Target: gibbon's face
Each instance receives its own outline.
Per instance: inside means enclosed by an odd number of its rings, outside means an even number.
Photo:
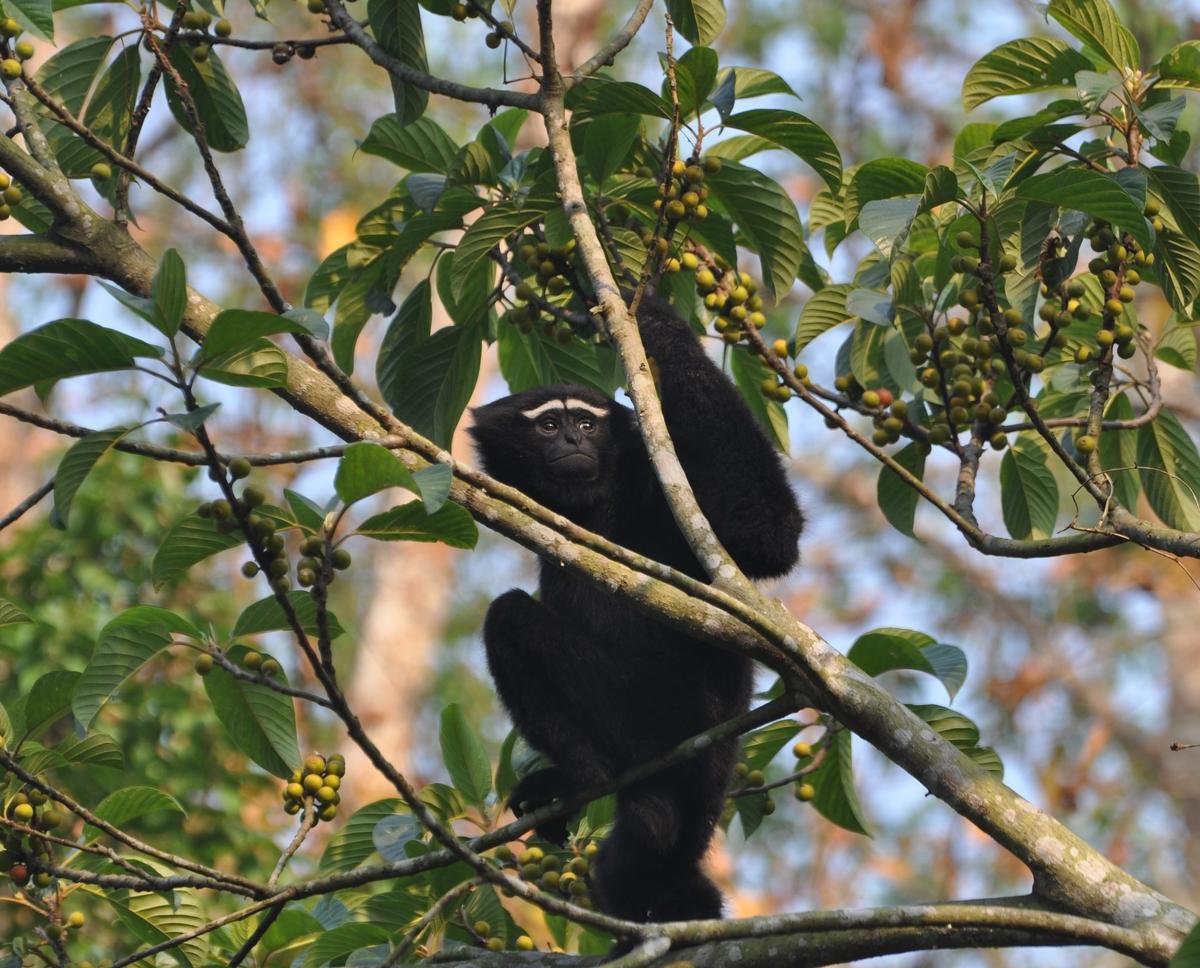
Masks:
[[[472,433],[485,469],[501,481],[517,487],[541,502],[563,511],[590,507],[603,498],[616,464],[616,442],[614,436],[612,402],[599,392],[578,386],[554,386],[525,391],[475,409]]]

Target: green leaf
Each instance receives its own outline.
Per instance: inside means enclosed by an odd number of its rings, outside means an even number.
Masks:
[[[938,206],[955,200],[960,194],[957,177],[952,169],[945,165],[937,165],[929,171],[926,177],[925,184],[918,209],[918,215],[932,210]]]
[[[389,325],[383,340],[376,362],[376,380],[384,400],[390,400],[401,391],[402,372],[400,368],[406,355],[412,352],[416,346],[429,337],[432,319],[432,288],[427,278],[421,280],[406,297]]]
[[[1025,179],[1017,188],[1017,196],[1083,212],[1093,217],[1115,223],[1132,234],[1144,246],[1152,246],[1151,229],[1142,212],[1142,208],[1114,178],[1099,172],[1073,166],[1067,166]]]
[[[638,116],[613,114],[596,117],[587,124],[584,140],[583,158],[597,183],[601,184],[620,167],[629,155],[631,149],[642,133],[642,122]]]
[[[54,478],[54,512],[51,520],[62,529],[66,528],[74,496],[92,468],[109,449],[129,432],[126,427],[90,434],[80,439],[69,449],[60,462]]]
[[[707,183],[713,195],[721,204],[761,258],[764,288],[773,299],[783,298],[791,288],[806,250],[801,223],[795,205],[780,185],[760,172],[734,162],[726,162],[718,172],[708,174]]]
[[[1187,432],[1174,414],[1163,409],[1153,421],[1140,427],[1137,434],[1137,460],[1142,487],[1155,514],[1170,527],[1188,531],[1200,531],[1200,454]]]
[[[780,451],[787,455],[790,442],[786,412],[779,401],[765,398],[761,390],[764,379],[773,375],[759,355],[750,351],[747,347],[734,347],[728,357],[732,376],[747,406]]]
[[[846,284],[829,285],[811,296],[802,309],[793,338],[796,354],[824,332],[853,318],[853,314],[847,310],[847,298],[854,287]]]
[[[1011,536],[1019,540],[1048,537],[1053,532],[1058,510],[1058,488],[1052,473],[1046,466],[1044,453],[1040,449],[1017,445],[1005,451],[1001,464],[1000,475],[1002,508],[1005,524]]]
[[[137,357],[156,357],[162,355],[162,350],[135,338],[86,320],[66,318],[47,323],[15,338],[0,350],[0,396],[40,383],[86,374],[132,368]]]
[[[1100,54],[1123,75],[1140,67],[1140,50],[1134,35],[1121,23],[1116,12],[1106,0],[1051,0],[1047,9],[1049,16],[1058,21],[1066,30]]]
[[[13,625],[30,623],[34,622],[27,614],[11,602],[4,599],[0,599],[0,628]]]
[[[1192,326],[1180,326],[1173,315],[1154,347],[1155,356],[1172,366],[1191,371],[1196,368],[1197,356],[1196,329]]]
[[[288,369],[286,353],[266,338],[258,337],[241,348],[210,357],[199,369],[203,376],[216,382],[231,386],[269,388],[286,386]],[[276,317],[283,323],[283,317]]]
[[[417,484],[427,514],[435,514],[447,501],[453,478],[452,470],[448,464],[434,464],[418,470],[413,476]]]
[[[706,46],[696,46],[685,52],[675,63],[676,89],[681,119],[699,113],[713,89],[717,77],[718,59],[716,51]],[[665,100],[670,100],[670,80],[664,76],[662,91]]]
[[[219,666],[213,668],[202,680],[218,719],[235,745],[266,771],[280,778],[288,778],[300,760],[296,729],[294,704],[292,698],[266,686],[236,678]],[[250,649],[236,644],[226,653],[231,660],[239,662]]]
[[[497,342],[501,372],[513,393],[539,386],[562,384],[580,384],[611,394],[623,378],[610,347],[576,340],[564,345],[539,330],[524,334],[516,326],[504,325],[499,330]]]
[[[1192,303],[1200,293],[1200,248],[1190,239],[1178,232],[1165,232],[1159,234],[1154,250],[1156,263],[1149,275],[1159,281],[1168,304],[1177,312],[1188,314]]]
[[[201,358],[207,361],[216,361],[255,346],[261,347],[263,339],[268,336],[283,333],[314,335],[312,325],[285,316],[267,312],[238,309],[224,310],[216,316],[204,339]],[[213,362],[205,362],[204,366],[212,366]]]
[[[206,141],[213,150],[227,152],[239,150],[247,144],[250,134],[245,108],[237,88],[214,50],[210,50],[209,55],[201,64],[192,58],[192,47],[188,44],[177,44],[168,49],[168,59],[185,84],[195,107],[199,121],[203,124]],[[195,134],[175,84],[169,73],[164,76],[168,104],[178,124],[189,133]]]
[[[251,604],[239,616],[231,633],[233,639],[272,631],[291,630],[292,626],[279,601],[272,595]],[[317,618],[317,601],[306,591],[293,589],[287,593],[291,606],[305,632],[314,635],[320,633]],[[331,638],[336,638],[344,633],[336,617],[330,612],[326,615]]]
[[[104,890],[88,888],[89,892],[95,894],[113,907],[123,930],[146,945],[156,945],[198,930],[207,921],[198,902],[195,891],[188,889],[176,889],[165,894]],[[167,950],[167,954],[183,968],[200,968],[208,963],[209,942],[207,936],[201,934]],[[145,864],[161,876],[171,874],[170,868],[143,859],[140,863]]]
[[[425,542],[440,541],[452,547],[472,549],[478,540],[478,531],[469,513],[459,505],[447,502],[436,513],[428,514],[421,502],[413,501],[373,516],[363,521],[354,531],[376,540],[393,541],[420,541]]]
[[[71,698],[81,677],[80,673],[66,670],[54,670],[44,674],[35,681],[28,694],[24,707],[23,734],[29,737],[36,737],[44,730],[71,712]]]
[[[46,40],[53,40],[53,9],[51,0],[6,0],[5,9],[24,26],[32,30]]]
[[[187,812],[179,802],[169,794],[156,788],[144,786],[133,786],[118,790],[106,796],[94,810],[96,816],[116,827],[122,827],[133,819],[157,812],[170,811],[186,817]],[[89,841],[101,836],[103,831],[88,824],[85,828],[84,840]]]
[[[734,94],[736,99],[743,100],[771,94],[786,94],[799,99],[799,95],[785,80],[773,71],[754,67],[738,67],[724,68],[718,75],[718,85],[724,85],[732,76],[734,84]]]
[[[566,96],[566,106],[571,110],[582,115],[598,115],[616,113],[629,113],[655,116],[664,119],[670,119],[673,115],[670,107],[663,99],[648,88],[632,82],[617,81],[601,76],[593,76],[572,86]]]
[[[877,199],[867,202],[859,211],[859,228],[876,246],[885,257],[890,259],[896,247],[902,245],[919,210],[921,199],[913,196],[899,198]]]
[[[1024,38],[1002,44],[978,60],[967,73],[962,86],[962,102],[965,110],[970,111],[992,98],[1033,92],[1074,85],[1076,74],[1094,67],[1089,59],[1060,40],[1049,38]]]
[[[104,767],[119,770],[124,768],[125,761],[122,749],[112,737],[104,733],[94,732],[75,742],[66,741],[58,746],[57,750],[68,762]]]
[[[926,167],[916,162],[901,158],[889,157],[867,162],[855,170],[846,187],[844,209],[848,227],[853,228],[858,219],[858,214],[862,207],[871,201],[908,195],[923,196],[929,171]]]
[[[167,337],[173,336],[179,329],[187,303],[186,270],[183,262],[177,251],[171,247],[164,253],[153,280],[152,287],[152,297],[155,310],[154,325]]]
[[[793,739],[801,729],[800,724],[791,719],[784,719],[754,731],[743,739],[741,758],[747,765],[750,770],[762,770],[770,763],[783,747]]]
[[[295,491],[285,488],[283,493],[295,519],[303,528],[313,532],[318,531],[323,525],[325,515],[323,509],[311,499]]]
[[[490,760],[481,740],[464,715],[459,705],[451,703],[442,710],[439,738],[443,760],[454,784],[471,802],[482,806],[492,789]]]
[[[884,672],[903,669],[923,672],[938,678],[946,688],[951,702],[965,681],[967,665],[965,654],[955,646],[937,643],[932,637],[917,631],[894,628],[882,628],[865,633],[857,639],[846,656],[871,676],[877,676]]]
[[[913,712],[941,736],[959,749],[966,749],[977,746],[980,736],[978,726],[963,714],[943,706],[932,704],[908,705]]]
[[[412,925],[429,907],[431,899],[427,890],[415,890],[410,887],[399,887],[370,897],[364,907],[369,923],[380,925],[393,934],[408,930]],[[497,926],[503,926],[503,920],[499,922],[489,921],[495,934]]]
[[[407,855],[407,844],[420,837],[421,829],[414,816],[398,814],[382,818],[375,826],[372,832],[372,839],[376,849],[386,862],[390,863],[405,859]]]
[[[1162,165],[1149,169],[1147,175],[1161,196],[1169,213],[1178,223],[1182,231],[1191,239],[1200,238],[1200,178],[1194,173],[1171,165]]]
[[[454,430],[472,394],[478,374],[481,356],[480,332],[469,326],[451,326],[443,329],[413,346],[397,353],[388,363],[392,379],[386,389],[381,384],[385,399],[398,418],[442,446],[448,446]]]
[[[319,871],[322,876],[349,871],[363,863],[374,854],[376,850],[373,839],[373,832],[378,822],[384,818],[398,814],[407,816],[407,809],[399,798],[390,798],[373,802],[359,809],[330,839],[320,860]]]
[[[887,465],[881,468],[877,484],[877,501],[882,512],[892,526],[909,537],[915,537],[913,529],[916,509],[919,501],[918,492],[906,483]],[[926,456],[924,450],[916,443],[911,443],[893,455],[895,461],[919,479],[923,479]]]
[[[390,487],[402,487],[419,494],[419,487],[412,474],[396,455],[381,445],[370,442],[356,442],[347,447],[338,465],[335,477],[335,491],[347,506]]]
[[[1112,483],[1114,496],[1126,509],[1136,512],[1140,486],[1137,470],[1137,433],[1132,430],[1104,430],[1099,439],[1099,456],[1101,465]],[[1127,393],[1120,393],[1109,402],[1104,419],[1119,420],[1131,420],[1135,414]]]
[[[1160,75],[1155,87],[1182,88],[1193,90],[1200,90],[1200,40],[1188,40],[1170,49],[1151,70],[1156,72]]]
[[[756,109],[732,115],[726,122],[727,126],[745,131],[767,140],[775,146],[789,151],[809,164],[826,183],[832,192],[838,192],[842,179],[842,163],[840,153],[834,141],[822,127],[799,113],[781,109]]]
[[[825,757],[818,768],[808,775],[808,781],[815,788],[815,796],[811,802],[818,812],[829,821],[854,833],[870,835],[854,784],[852,764],[851,734],[847,730],[839,729],[827,741]]]
[[[104,35],[80,39],[60,49],[41,64],[34,76],[43,89],[75,116],[80,117],[87,96],[96,80],[114,42],[113,37]]]
[[[320,966],[343,962],[348,955],[374,945],[384,945],[389,939],[389,934],[383,927],[363,922],[349,922],[338,926],[322,934],[307,950],[302,965],[306,968],[320,968]]]
[[[75,717],[86,730],[100,709],[130,676],[171,644],[176,633],[200,641],[201,633],[192,623],[168,610],[156,606],[140,605],[126,610],[109,621],[100,632],[96,648],[74,691],[72,706]]]
[[[447,174],[459,149],[446,132],[432,119],[421,117],[405,123],[394,113],[375,119],[367,136],[359,148],[365,153],[382,157],[399,166],[414,172],[430,172]]]
[[[725,25],[726,13],[723,0],[667,0],[667,8],[674,24],[679,33],[693,45],[708,45],[720,34]]]
[[[459,242],[454,254],[452,290],[456,301],[461,301],[467,284],[471,281],[473,270],[488,257],[490,253],[502,239],[539,220],[557,204],[553,198],[543,197],[528,199],[519,207],[510,202],[502,202],[485,211],[468,227]]]
[[[186,573],[194,564],[222,551],[243,544],[243,536],[237,531],[222,535],[216,531],[212,520],[203,519],[194,513],[177,521],[168,532],[155,554],[151,568],[154,585],[157,590]]]
[[[368,20],[377,41],[383,49],[405,65],[423,74],[428,74],[428,68],[420,10],[415,0],[369,0],[367,7]],[[391,82],[398,120],[404,125],[417,120],[424,114],[429,96],[427,91],[414,85],[406,84],[392,75]]]

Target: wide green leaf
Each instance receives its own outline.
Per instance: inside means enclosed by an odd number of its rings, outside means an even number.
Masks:
[[[1187,531],[1200,531],[1200,453],[1177,417],[1169,411],[1163,409],[1153,421],[1140,427],[1137,433],[1137,460],[1142,487],[1155,514],[1168,526]]]
[[[610,395],[624,380],[613,350],[606,345],[573,340],[565,345],[537,329],[529,333],[521,333],[517,326],[505,325],[499,329],[497,343],[501,372],[513,393],[539,386],[562,384],[575,384],[588,386]]]
[[[115,444],[129,432],[128,427],[92,433],[80,439],[69,449],[60,462],[54,478],[54,511],[52,519],[56,525],[64,529],[67,525],[71,506],[76,492],[99,459]]]
[[[1189,932],[1182,942],[1169,963],[1168,968],[1200,968],[1200,923],[1197,923]]]
[[[992,98],[1009,95],[1023,94],[1073,85],[1077,72],[1091,69],[1094,65],[1088,58],[1059,40],[1051,38],[1024,38],[1002,44],[978,60],[968,72],[962,86],[962,102],[965,110],[970,111]]]
[[[322,876],[349,871],[368,860],[376,851],[373,835],[376,825],[386,817],[397,815],[407,815],[407,809],[402,801],[396,797],[373,802],[363,807],[353,814],[329,841],[320,860],[319,869]]]
[[[812,804],[821,815],[831,822],[852,832],[869,836],[869,831],[854,784],[852,761],[851,733],[844,729],[838,729],[827,741],[825,759],[806,779],[816,789]]]
[[[396,455],[381,445],[366,441],[350,444],[339,461],[335,477],[335,489],[340,499],[348,505],[390,487],[402,487],[419,494],[420,490],[412,474]]]
[[[300,759],[296,728],[294,704],[292,698],[266,686],[236,678],[221,667],[214,667],[203,679],[206,692],[212,702],[216,716],[235,745],[266,771],[280,778],[288,778]],[[239,663],[249,649],[240,645],[234,645],[228,652],[229,659]]]
[[[1156,87],[1181,88],[1200,91],[1200,40],[1188,40],[1174,47],[1165,54],[1154,68],[1160,76]]]
[[[1168,303],[1177,313],[1190,314],[1192,304],[1200,292],[1200,247],[1186,236],[1178,232],[1164,232],[1159,235],[1154,251],[1157,261],[1149,275],[1159,282]]]
[[[386,945],[389,939],[389,933],[383,927],[363,922],[348,922],[325,932],[307,949],[302,964],[304,968],[319,968],[324,965],[343,963],[347,956],[375,945]]]
[[[274,631],[291,630],[292,626],[280,602],[273,595],[257,601],[246,608],[238,618],[230,636],[236,638]],[[303,630],[309,634],[318,635],[317,602],[308,591],[294,589],[288,592],[289,601]],[[327,621],[331,638],[336,638],[345,632],[333,613],[327,612]]]
[[[1151,229],[1142,212],[1142,208],[1116,179],[1100,172],[1073,166],[1065,166],[1049,172],[1033,176],[1021,182],[1016,191],[1019,197],[1081,211],[1093,217],[1114,223],[1130,233],[1144,246],[1152,245]]]
[[[1046,466],[1044,453],[1034,447],[1015,446],[1005,451],[1000,470],[1001,499],[1004,522],[1011,536],[1019,540],[1048,537],[1053,532],[1058,510],[1058,488],[1053,475]]]
[[[1140,67],[1140,50],[1133,33],[1121,23],[1117,13],[1107,0],[1050,0],[1047,13],[1073,35],[1101,55],[1123,75]]]
[[[960,712],[935,704],[918,704],[908,706],[912,711],[943,738],[960,749],[966,749],[977,746],[980,735],[978,727],[974,722]]]
[[[54,35],[53,22],[53,9],[52,0],[6,0],[5,6],[9,14],[13,16],[25,27],[32,30],[41,37],[48,40],[52,40]]]
[[[74,763],[104,767],[119,770],[124,768],[125,760],[122,749],[111,736],[98,732],[92,732],[77,741],[64,741],[55,749],[65,760]]]
[[[367,7],[368,20],[377,41],[384,50],[406,66],[422,74],[427,74],[429,70],[419,5],[415,0],[369,0]],[[406,84],[394,75],[390,77],[398,121],[403,124],[418,120],[425,112],[429,95],[427,91],[413,84]]]
[[[750,770],[762,770],[770,763],[783,747],[793,739],[802,727],[793,719],[784,719],[755,730],[743,738],[740,759],[745,762]]]
[[[75,116],[80,117],[87,95],[91,90],[114,42],[112,36],[85,37],[61,48],[41,64],[34,76],[43,89]]]
[[[698,115],[713,89],[717,77],[718,59],[716,51],[706,46],[695,46],[686,51],[675,63],[675,89],[681,117],[685,119],[693,115]],[[664,77],[662,88],[663,99],[670,101],[671,96],[670,78]]]
[[[81,676],[78,672],[59,669],[46,672],[36,680],[25,699],[21,732],[30,737],[35,737],[71,712],[71,700]]]
[[[133,337],[86,320],[67,318],[51,322],[18,336],[0,350],[0,396],[38,383],[98,372],[128,369],[134,365],[136,357],[161,357],[162,350]]]
[[[152,283],[152,300],[155,310],[153,322],[160,332],[169,337],[173,336],[179,329],[187,303],[186,269],[182,259],[174,248],[168,248],[162,257]]]
[[[93,810],[97,817],[116,827],[120,827],[139,817],[158,812],[169,811],[185,816],[187,812],[173,796],[156,788],[144,786],[133,786],[117,790],[105,797]],[[85,828],[84,841],[95,839],[103,834],[98,828],[89,825]]]
[[[100,632],[96,647],[73,692],[72,707],[75,717],[85,729],[90,726],[96,714],[124,682],[146,663],[169,646],[177,634],[199,640],[202,634],[191,622],[166,609],[149,605],[139,605],[128,609],[110,620]]]
[[[31,624],[33,620],[21,609],[11,602],[4,599],[0,599],[0,628],[18,624]]]
[[[422,502],[413,501],[373,516],[359,524],[355,531],[373,539],[388,541],[416,541],[427,542],[440,541],[452,547],[472,549],[478,540],[478,531],[474,521],[466,510],[458,504],[446,503],[436,513],[428,514]]]
[[[952,645],[937,643],[932,637],[918,631],[894,628],[882,628],[865,633],[856,640],[847,654],[848,658],[870,675],[877,676],[886,671],[901,670],[921,671],[937,678],[944,684],[951,702],[965,681],[967,670],[967,660],[962,650]]]
[[[675,27],[684,38],[694,45],[709,45],[721,32],[726,22],[726,11],[722,0],[667,0],[667,7]]]
[[[448,464],[433,464],[417,471],[413,475],[427,513],[432,514],[438,511],[447,501],[453,479],[453,472]]]
[[[728,357],[730,373],[746,405],[780,452],[786,455],[789,451],[790,441],[786,411],[778,400],[768,398],[761,392],[764,380],[774,375],[760,356],[745,347],[734,347]]]
[[[288,372],[287,357],[283,350],[264,337],[257,337],[240,348],[208,358],[202,365],[200,371],[204,377],[222,384],[241,387],[272,388],[286,385]]]
[[[793,344],[797,355],[814,339],[830,329],[854,317],[847,309],[847,299],[854,286],[844,284],[827,286],[809,298],[800,312],[796,330],[793,336]]]
[[[727,126],[747,132],[767,140],[775,146],[789,151],[809,164],[835,193],[840,188],[842,177],[842,160],[835,142],[822,127],[799,113],[780,109],[756,109],[732,115],[726,121]]]
[[[204,519],[193,513],[176,522],[169,530],[155,554],[150,568],[156,590],[182,575],[196,563],[222,551],[242,544],[244,539],[240,532],[236,531],[226,534],[216,532],[212,519]]]
[[[638,115],[600,115],[587,123],[584,138],[584,146],[581,155],[597,184],[603,184],[626,160],[642,132],[642,121]]]
[[[1152,167],[1147,172],[1149,179],[1160,195],[1170,216],[1177,222],[1181,230],[1193,241],[1200,237],[1200,178],[1196,173],[1170,165]]]
[[[1156,343],[1154,349],[1155,356],[1170,365],[1189,371],[1195,370],[1197,363],[1196,327],[1192,326],[1180,326],[1173,316],[1169,321]]]
[[[293,317],[260,311],[239,309],[224,310],[216,316],[204,339],[202,350],[202,358],[207,361],[216,361],[230,354],[242,351],[251,346],[261,346],[261,340],[267,336],[285,333],[321,335],[314,331],[314,325]]]
[[[511,202],[502,202],[485,211],[467,229],[460,240],[454,254],[452,291],[457,302],[463,298],[466,285],[471,281],[472,272],[479,263],[488,258],[490,252],[505,238],[541,218],[558,204],[552,197],[528,198],[519,206]]]
[[[467,720],[459,705],[453,703],[446,706],[441,713],[439,739],[443,760],[454,784],[469,800],[482,806],[492,788],[490,760],[479,736]]]
[[[1137,432],[1133,430],[1106,430],[1100,435],[1098,451],[1101,465],[1112,483],[1114,496],[1127,510],[1136,511],[1140,485],[1137,469]],[[1127,393],[1120,393],[1110,401],[1105,414],[1107,420],[1128,420],[1133,418],[1134,412]]]
[[[412,172],[448,173],[459,148],[445,131],[432,119],[423,116],[405,124],[397,114],[389,114],[375,120],[366,138],[360,145],[362,152],[382,157]]]
[[[422,279],[409,293],[388,326],[376,362],[376,382],[385,400],[390,400],[400,391],[403,374],[401,367],[406,356],[419,344],[429,337],[432,323],[432,288],[428,279]]]
[[[198,63],[192,56],[192,46],[187,44],[177,44],[168,49],[168,59],[186,85],[209,146],[216,151],[229,152],[239,150],[247,144],[250,134],[246,111],[239,92],[214,49],[210,50],[208,58]],[[168,104],[178,124],[189,133],[195,134],[182,99],[170,74],[165,74],[164,79]]]
[[[732,162],[725,162],[719,172],[709,174],[707,182],[713,195],[720,203],[758,254],[762,263],[764,287],[773,299],[780,299],[790,291],[806,249],[801,222],[794,203],[778,183],[754,169]]]
[[[456,426],[473,392],[481,361],[481,341],[479,331],[473,326],[453,326],[439,330],[428,338],[395,354],[388,362],[391,379],[387,387],[380,386],[385,399],[397,417],[442,446],[448,446]]]
[[[164,893],[145,893],[108,889],[88,889],[115,909],[121,929],[145,945],[156,945],[196,931],[207,921],[195,892],[190,889],[177,889]],[[209,937],[203,933],[167,950],[166,956],[172,959],[182,968],[200,968],[208,964]],[[164,865],[142,859],[139,863],[149,866],[160,876],[168,876],[173,871]],[[114,867],[112,873],[120,871]]]
[[[915,537],[913,529],[919,497],[917,491],[906,483],[887,465],[881,467],[877,483],[877,498],[880,509],[893,527],[909,537]],[[926,455],[925,450],[916,442],[909,444],[893,455],[895,460],[918,479],[923,479]]]
[[[612,113],[628,113],[649,115],[669,120],[672,115],[671,107],[658,95],[648,88],[632,82],[618,81],[595,75],[572,86],[566,96],[566,104],[569,109],[582,115],[598,115]]]

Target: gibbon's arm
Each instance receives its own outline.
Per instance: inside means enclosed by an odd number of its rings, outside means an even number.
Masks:
[[[644,301],[637,317],[645,349],[657,364],[664,417],[682,465],[700,505],[724,547],[748,576],[758,578],[783,575],[796,564],[803,517],[776,451],[731,382],[707,356],[689,324],[662,302]]]

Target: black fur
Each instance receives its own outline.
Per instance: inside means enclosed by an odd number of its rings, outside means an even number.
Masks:
[[[510,798],[517,810],[608,780],[628,767],[656,757],[684,739],[746,710],[751,692],[751,662],[744,657],[712,647],[646,617],[581,575],[542,561],[539,602],[520,589],[507,592],[489,606],[484,632],[489,667],[501,698],[525,739],[557,765],[525,778]],[[670,514],[630,411],[591,389],[557,386],[526,391],[474,410],[473,436],[487,472],[582,525],[640,553],[702,580],[707,579]],[[731,384],[703,351],[689,325],[657,303],[641,310],[639,322],[646,351],[658,363],[663,411],[677,452],[700,504],[723,544],[748,576],[781,576],[795,564],[802,516],[773,447]],[[721,916],[721,894],[700,868],[720,812],[736,755],[736,740],[728,740],[676,767],[619,791],[615,828],[602,847],[592,871],[593,892],[600,910],[638,922]],[[520,412],[570,397],[607,411],[591,430],[539,426]],[[564,433],[599,460],[595,466],[580,456],[569,472],[548,462],[547,452],[563,453]],[[562,828],[541,833],[562,836]]]

